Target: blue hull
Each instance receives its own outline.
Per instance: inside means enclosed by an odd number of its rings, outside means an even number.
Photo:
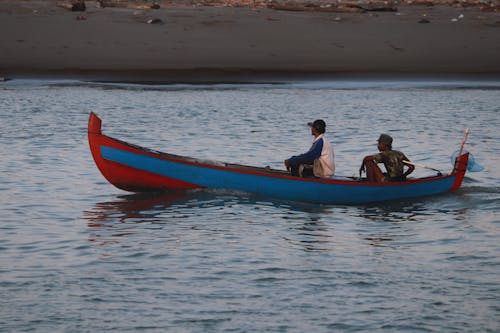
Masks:
[[[244,191],[287,200],[322,203],[352,204],[433,195],[448,191],[452,188],[455,181],[455,175],[433,178],[416,182],[409,182],[378,184],[369,184],[356,181],[307,179],[285,176],[279,177],[260,173],[248,172],[204,164],[198,165],[177,162],[103,146],[100,151],[104,159],[128,166],[132,168],[194,184],[200,187],[228,189]]]

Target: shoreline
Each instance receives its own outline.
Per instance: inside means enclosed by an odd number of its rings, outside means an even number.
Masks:
[[[114,87],[118,88],[122,87],[146,89],[181,89],[188,88],[192,89],[214,87],[218,86],[225,87],[249,87],[253,86],[268,87],[308,87],[321,88],[330,87],[342,89],[350,89],[357,85],[361,87],[384,88],[418,88],[423,89],[427,88],[440,89],[477,89],[500,90],[500,74],[443,74],[409,73],[400,74],[388,73],[368,74],[364,73],[334,74],[328,74],[322,73],[298,75],[296,73],[256,75],[219,76],[207,75],[197,77],[189,76],[121,76],[105,73],[99,76],[57,75],[50,74],[44,75],[32,74],[16,75],[0,80],[0,89],[20,85],[38,85],[71,86]]]
[[[335,72],[259,71],[235,71],[223,70],[219,71],[189,70],[179,72],[167,71],[111,71],[106,70],[97,72],[93,71],[86,72],[76,71],[14,71],[7,75],[0,75],[4,80],[0,80],[0,84],[13,80],[73,80],[85,82],[138,84],[149,85],[163,85],[186,84],[198,85],[227,84],[280,84],[294,82],[334,81],[351,80],[359,81],[368,80],[414,80],[467,81],[500,82],[500,73],[495,72],[489,73],[441,73],[419,72]]]
[[[360,75],[408,75],[459,76],[500,75],[500,14],[496,12],[483,12],[476,6],[461,8],[445,5],[399,5],[396,12],[391,11],[352,13],[301,11],[288,11],[263,8],[216,6],[205,7],[163,6],[159,9],[97,8],[93,5],[84,12],[72,12],[57,6],[55,1],[23,1],[5,0],[0,5],[0,21],[6,29],[0,29],[0,77],[42,76],[154,81],[218,81],[272,78]],[[159,24],[147,24],[152,19],[161,20]]]

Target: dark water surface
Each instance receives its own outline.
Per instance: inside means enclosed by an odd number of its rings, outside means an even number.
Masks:
[[[500,332],[500,81],[353,80],[301,82],[276,85],[186,85],[152,86],[86,83],[71,81],[15,80],[0,84],[0,332],[357,332]],[[282,168],[282,161],[290,155],[307,150],[312,139],[305,122],[321,117],[327,121],[327,134],[335,149],[338,175],[356,175],[362,156],[375,152],[378,133],[387,132],[395,138],[394,147],[403,151],[413,160],[448,172],[451,153],[459,148],[465,127],[472,128],[467,147],[486,170],[468,174],[460,191],[435,197],[358,206],[328,206],[279,201],[238,192],[202,191],[141,195],[126,194],[107,183],[96,169],[87,146],[86,127],[90,110],[104,119],[104,133],[151,148],[188,156],[255,165]],[[429,174],[429,170],[419,169],[417,175]]]

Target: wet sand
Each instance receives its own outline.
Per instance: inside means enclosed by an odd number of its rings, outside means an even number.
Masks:
[[[288,74],[390,73],[467,74],[500,73],[500,13],[481,11],[477,5],[465,8],[455,6],[399,5],[397,11],[353,13],[307,11],[288,11],[265,8],[201,6],[164,6],[156,10],[143,7],[127,8],[97,8],[95,1],[87,1],[87,10],[83,12],[72,12],[56,5],[55,1],[21,1],[5,0],[0,3],[0,76],[33,75],[75,75],[96,77],[147,78],[155,79],[182,78],[189,80],[211,77]],[[147,24],[151,19],[159,19],[161,23]]]

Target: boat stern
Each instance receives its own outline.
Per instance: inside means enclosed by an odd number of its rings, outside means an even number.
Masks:
[[[454,167],[451,174],[455,176],[455,180],[450,191],[454,191],[460,188],[466,173],[469,157],[469,153],[465,153],[457,157],[455,161]]]

